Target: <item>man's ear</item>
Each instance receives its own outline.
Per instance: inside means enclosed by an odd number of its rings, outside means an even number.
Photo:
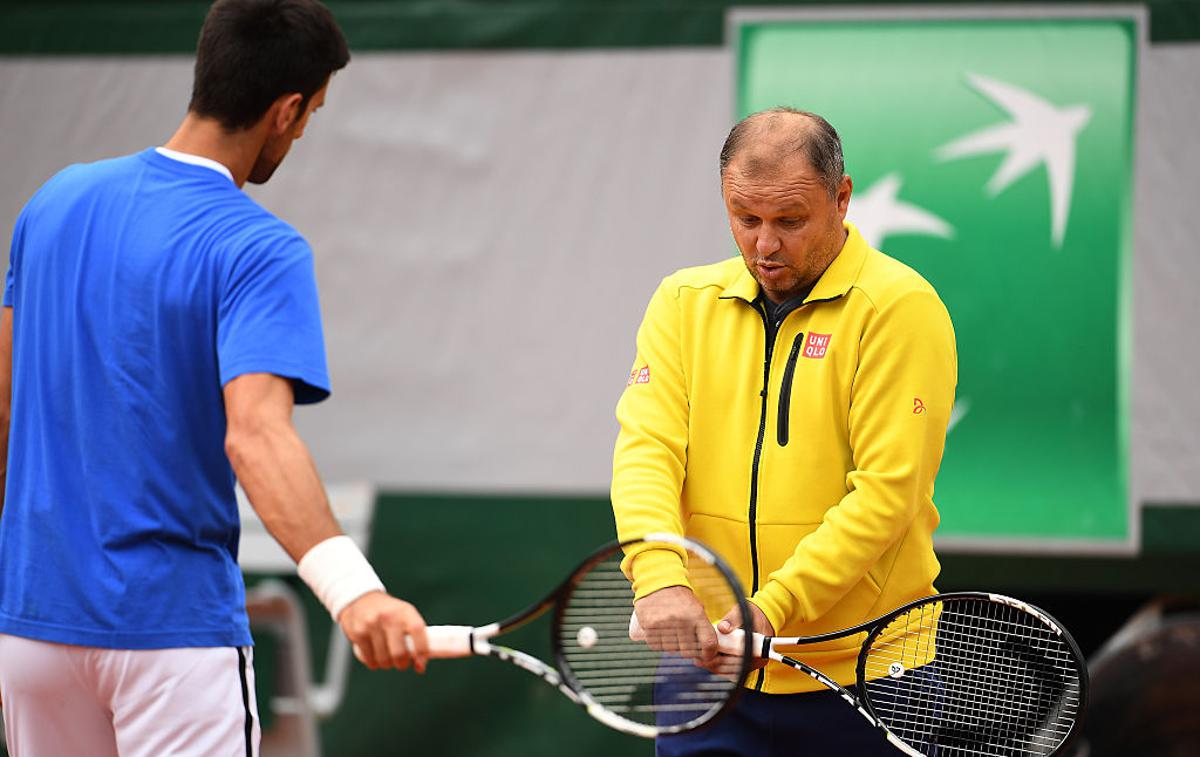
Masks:
[[[290,93],[279,97],[273,104],[269,112],[270,119],[271,133],[276,136],[280,136],[287,132],[301,116],[301,105],[304,98],[300,93]]]
[[[849,204],[853,189],[853,183],[850,175],[843,175],[842,180],[839,186],[836,196],[836,200],[838,211],[843,219],[848,211]]]

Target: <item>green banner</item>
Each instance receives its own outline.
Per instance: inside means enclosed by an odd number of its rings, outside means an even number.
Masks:
[[[821,113],[840,131],[855,188],[849,214],[872,244],[911,265],[934,284],[948,307],[957,331],[960,385],[935,498],[942,516],[941,543],[977,547],[1116,549],[1131,542],[1127,490],[1128,299],[1132,204],[1132,135],[1139,28],[1134,18],[870,18],[743,21],[736,25],[738,115],[784,104]]]

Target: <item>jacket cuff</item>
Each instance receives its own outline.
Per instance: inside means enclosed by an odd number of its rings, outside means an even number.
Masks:
[[[797,598],[793,595],[780,583],[776,581],[769,581],[749,599],[764,613],[777,635],[781,633],[790,620],[794,619],[798,603]]]
[[[691,587],[683,560],[677,552],[667,549],[652,549],[638,553],[633,559],[628,572],[632,579],[635,601],[649,594],[664,588],[675,586]]]

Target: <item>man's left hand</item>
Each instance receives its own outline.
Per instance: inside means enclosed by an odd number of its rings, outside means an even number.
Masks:
[[[775,636],[775,631],[771,623],[760,608],[754,602],[748,602],[754,632],[767,636]],[[717,630],[723,634],[727,634],[741,627],[741,615],[739,607],[735,606],[717,623]]]
[[[750,616],[754,632],[767,636],[773,636],[775,632],[773,626],[759,607],[752,602],[748,602],[750,609]],[[717,630],[722,634],[727,634],[742,627],[742,615],[739,607],[735,605],[717,624]],[[766,665],[767,660],[755,657],[750,665],[752,670],[759,669]],[[720,673],[724,672],[724,667],[719,660],[714,666],[709,668],[713,672]]]

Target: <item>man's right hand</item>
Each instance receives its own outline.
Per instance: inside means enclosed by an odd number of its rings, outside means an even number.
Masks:
[[[673,586],[656,591],[642,598],[634,604],[638,622],[645,634],[647,644],[658,651],[676,654],[693,660],[704,668],[713,663],[718,654],[717,635],[702,606],[690,588],[680,586]]]
[[[424,672],[428,658],[428,646],[425,621],[413,605],[380,591],[374,591],[363,595],[345,607],[338,616],[338,622],[342,630],[354,646],[355,654],[369,669],[394,668],[405,671],[412,663],[418,673]]]

